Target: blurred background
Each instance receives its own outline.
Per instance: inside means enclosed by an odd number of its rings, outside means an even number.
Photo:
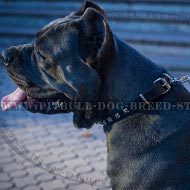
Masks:
[[[165,67],[175,76],[180,76],[184,74],[190,74],[190,0],[185,0],[115,0],[111,1],[95,1],[104,8],[112,30],[122,39],[153,61]],[[1,112],[1,118],[14,133],[21,143],[47,163],[51,164],[57,168],[72,172],[76,175],[107,181],[109,182],[106,173],[106,143],[104,134],[101,126],[95,125],[87,134],[85,130],[80,130],[74,129],[72,122],[72,114],[48,116],[37,114],[32,114],[22,110]],[[39,29],[53,20],[65,16],[71,12],[80,8],[82,1],[46,0],[0,0],[0,51],[10,46],[35,41],[35,34]],[[97,187],[70,180],[58,178],[27,161],[17,154],[14,149],[9,143],[5,143],[3,135],[0,139],[0,189],[27,190],[61,190],[65,189],[74,190],[95,190],[112,189],[109,187]],[[5,71],[0,64],[0,83],[1,97],[11,92],[16,88],[13,83],[9,80]]]
[[[173,71],[179,70],[182,71],[190,71],[190,66],[188,67],[190,59],[190,0],[133,0],[127,1],[129,0],[106,1],[95,1],[98,3],[106,10],[111,28],[118,36],[126,41],[138,50],[157,63],[163,65]],[[59,17],[63,17],[74,10],[78,9],[83,1],[43,0],[35,0],[31,1],[27,0],[0,0],[0,51],[5,48],[13,45],[25,43],[35,40],[35,33],[42,27],[49,22]]]

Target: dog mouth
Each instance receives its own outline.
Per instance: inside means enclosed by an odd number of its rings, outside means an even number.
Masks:
[[[27,110],[34,113],[52,114],[61,112],[62,113],[67,113],[71,112],[68,108],[64,108],[59,105],[62,103],[69,103],[72,101],[62,93],[52,88],[51,86],[45,85],[41,82],[43,81],[38,79],[39,85],[34,84],[31,80],[26,79],[25,75],[23,74],[22,67],[19,68],[21,73],[22,74],[16,74],[18,73],[14,68],[14,72],[11,67],[6,67],[7,71],[10,78],[14,83],[17,87],[16,90],[2,97],[1,102],[1,107],[2,111],[5,111],[13,109],[20,109],[20,105],[21,105]],[[15,63],[9,63],[12,65]]]
[[[68,109],[68,107],[62,105],[64,105],[69,101],[67,100],[66,102],[65,98],[60,98],[60,96],[59,96],[52,98],[34,98],[26,93],[25,91],[18,87],[15,91],[3,97],[1,101],[1,106],[3,111],[9,110],[12,109],[16,109],[20,104],[27,110],[34,113],[38,112],[41,113],[49,114],[64,113],[68,113],[72,111]]]
[[[3,97],[1,101],[1,106],[3,111],[7,111],[6,110],[15,108],[22,102],[27,99],[27,95],[23,90],[18,87],[15,91],[10,94]]]

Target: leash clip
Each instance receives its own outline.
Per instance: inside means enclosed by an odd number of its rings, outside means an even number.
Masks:
[[[177,81],[183,83],[189,82],[190,84],[190,77],[187,75],[177,78]]]

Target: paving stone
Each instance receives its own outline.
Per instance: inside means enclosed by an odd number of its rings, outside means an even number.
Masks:
[[[100,187],[95,190],[112,190],[112,188],[110,187]]]
[[[56,155],[50,154],[50,155],[42,160],[45,160],[43,161],[47,163],[56,162],[62,162],[62,159],[60,158]]]
[[[86,144],[84,143],[83,145],[79,140],[78,144],[72,145],[74,151],[77,152],[78,152],[82,149],[83,151],[83,149],[87,149],[88,148]]]
[[[0,160],[0,164],[4,165],[9,164],[15,161],[15,158],[11,156],[7,157],[8,156],[4,157],[1,157]]]
[[[23,139],[22,140],[22,141],[25,146],[28,146],[33,145],[31,146],[35,145],[39,145],[40,141],[40,140],[33,138],[28,139],[30,138],[25,138]]]
[[[75,180],[69,179],[64,179],[64,182],[67,186],[67,188],[73,186],[73,185],[77,185],[82,184],[80,182]]]
[[[93,164],[93,163],[100,162],[105,162],[106,165],[106,162],[102,155],[98,155],[97,157],[86,157],[83,159],[87,162],[89,162]]]
[[[70,139],[65,140],[67,141],[63,141],[64,145],[67,146],[74,146],[80,143],[80,141],[76,140],[78,139],[72,138]]]
[[[1,153],[5,148],[4,147],[4,143],[3,141],[0,145],[0,149]]]
[[[0,160],[5,158],[10,157],[12,156],[11,152],[11,148],[8,146],[6,146],[6,149],[1,152],[0,156]]]
[[[1,182],[0,185],[0,190],[7,190],[13,187],[15,185],[13,183],[9,181],[10,182]]]
[[[101,144],[96,143],[98,144],[93,147],[93,148],[99,152],[104,152],[102,153],[107,152],[107,149],[106,144],[105,144],[101,142]]]
[[[29,132],[25,132],[23,135],[19,134],[21,135],[17,135],[14,133],[16,137],[17,137],[20,142],[23,141],[23,142],[28,141],[32,142],[33,143],[37,142],[37,140],[33,135],[28,133]]]
[[[70,135],[69,131],[68,133],[64,133],[64,128],[59,127],[61,126],[56,126],[58,125],[56,124],[57,125],[52,128],[48,127],[47,130],[49,133],[50,134],[53,136],[54,136],[54,138],[58,136],[61,137],[62,135],[62,139],[63,138],[67,136],[71,136]]]
[[[4,141],[1,137],[0,140],[0,151],[1,149],[4,145]]]
[[[17,170],[8,172],[10,173],[10,175],[9,173],[10,177],[15,178],[22,178],[27,176],[28,174],[24,169],[24,168],[21,170]]]
[[[47,173],[41,173],[37,175],[36,174],[35,179],[40,182],[46,182],[51,181],[56,178],[51,174]]]
[[[59,155],[59,157],[61,160],[61,161],[74,159],[77,158],[77,154],[75,153],[71,153],[73,152],[69,153],[63,154],[65,153],[63,153]]]
[[[8,175],[8,174],[3,171],[1,172],[0,173],[0,185],[1,187],[1,182],[7,182],[11,179]]]
[[[63,181],[65,180],[57,179],[52,180],[54,181],[48,182],[44,182],[40,183],[40,187],[41,187],[45,190],[52,190],[59,189],[63,190],[67,188],[68,185]]]
[[[34,144],[29,144],[27,145],[27,149],[31,151],[32,152],[41,151],[44,150],[42,151],[47,150],[45,146],[43,144],[39,143],[40,144],[32,143]]]
[[[51,152],[43,151],[41,152],[37,152],[37,154],[41,159],[45,159],[45,160],[49,158],[49,157],[53,155]]]
[[[35,131],[33,134],[34,137],[37,138],[43,138],[48,136],[48,133],[45,131]]]
[[[101,147],[106,147],[103,145],[107,145],[105,144],[107,143],[99,139],[96,139],[92,141],[89,141],[87,144],[88,147],[94,147],[92,148]],[[84,142],[85,144],[85,139],[83,140]]]
[[[37,145],[36,148],[37,149],[31,150],[30,149],[31,152],[40,157],[40,155],[49,154],[49,157],[53,156],[51,152],[50,151],[45,148],[47,147],[42,148],[41,146],[39,149]]]
[[[27,186],[22,189],[24,190],[43,190],[41,187],[37,186]]]
[[[78,166],[75,167],[74,170],[77,174],[81,174],[81,175],[86,173],[90,173],[90,172],[94,171],[94,167],[91,165],[84,165],[82,162],[79,166],[79,163]]]
[[[77,158],[70,160],[71,159],[66,160],[65,159],[63,163],[68,167],[68,168],[73,169],[79,165],[84,164],[88,164],[88,162],[84,159],[80,157],[77,157]]]
[[[93,171],[89,173],[85,173],[81,174],[82,176],[88,178],[92,179],[92,181],[97,180],[97,186],[99,184],[98,181],[100,181],[100,185],[103,185],[101,184],[103,180],[104,181],[107,177],[107,175],[104,175],[100,172],[96,170],[93,170]]]
[[[31,168],[35,167],[34,164],[26,160],[23,160],[21,163],[24,168]]]
[[[22,164],[21,164],[17,162],[13,162],[9,164],[4,164],[3,166],[3,170],[7,172],[10,172],[16,170],[22,170],[23,168]]]
[[[50,151],[53,149],[54,150],[63,146],[61,145],[63,144],[59,143],[55,144],[55,143],[51,145],[49,145],[47,146],[47,150],[51,150]]]
[[[73,184],[72,186],[67,188],[69,190],[96,190],[96,187],[90,186],[92,185],[83,184],[79,184],[74,186]],[[58,189],[56,190],[60,190],[62,189]]]
[[[89,149],[83,149],[82,151],[82,149],[76,153],[79,155],[77,156],[85,158],[88,157],[97,157],[98,155],[93,149],[93,152],[90,152]]]
[[[48,136],[48,138],[45,138],[43,142],[45,144],[43,145],[49,146],[47,145],[52,145],[59,146],[61,142],[59,142],[57,138],[51,135],[52,136]]]
[[[28,125],[28,127],[26,129],[26,133],[31,135],[32,134],[37,130],[38,130],[39,126],[43,126],[40,124],[38,125],[37,125],[33,127],[32,127]],[[43,121],[47,124],[47,120]],[[37,119],[37,118],[36,117],[36,119]],[[41,121],[40,122],[41,124]],[[26,139],[27,139],[27,138],[26,137]]]
[[[104,161],[107,163],[107,151],[105,154],[101,154],[99,155],[102,159]]]
[[[25,137],[27,133],[27,130],[22,127],[23,128],[19,128],[15,130],[16,129],[13,129],[15,136],[19,137],[17,138],[21,137]],[[30,135],[31,137],[31,134]]]
[[[36,186],[38,182],[38,181],[35,180],[34,177],[30,176],[25,176],[27,177],[19,178],[15,178],[11,181],[17,186],[15,187],[22,188],[28,186]]]
[[[28,174],[29,176],[34,177],[37,175],[39,175],[39,173],[45,173],[46,175],[47,171],[45,171],[37,167],[33,166],[34,167],[26,168],[25,169],[25,170]]]
[[[107,166],[105,162],[95,162],[90,164],[95,168],[96,168],[97,171],[106,171]]]
[[[56,154],[58,157],[62,157],[61,156],[69,153],[72,152],[72,153],[76,151],[73,150],[75,150],[73,146],[72,147],[70,146],[60,146],[62,147],[57,148],[52,151],[52,154]]]
[[[104,171],[99,171],[105,176],[107,176],[107,171],[105,169]]]

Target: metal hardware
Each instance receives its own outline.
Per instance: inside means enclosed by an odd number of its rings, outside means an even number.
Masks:
[[[124,108],[123,111],[124,114],[130,113],[129,112],[128,108]]]
[[[178,81],[182,83],[184,83],[189,82],[190,84],[190,77],[187,75],[177,78],[177,82]]]
[[[116,119],[119,119],[120,117],[119,113],[116,113],[115,116]]]
[[[164,73],[162,74],[170,79],[170,81],[174,80],[172,79],[175,79],[168,74]]]
[[[139,95],[146,104],[150,104],[149,103],[145,97],[141,94]]]
[[[164,91],[162,94],[165,94],[170,91],[171,87],[169,83],[168,83],[166,79],[162,78],[158,78],[158,79],[154,81],[154,83],[161,82],[163,84],[162,87],[166,87],[165,93]],[[166,73],[165,76],[167,75]],[[171,78],[171,77],[170,76],[170,78]]]
[[[108,122],[112,122],[113,121],[111,117],[108,117],[107,120]]]
[[[107,123],[104,119],[101,124],[104,125],[108,124]]]

